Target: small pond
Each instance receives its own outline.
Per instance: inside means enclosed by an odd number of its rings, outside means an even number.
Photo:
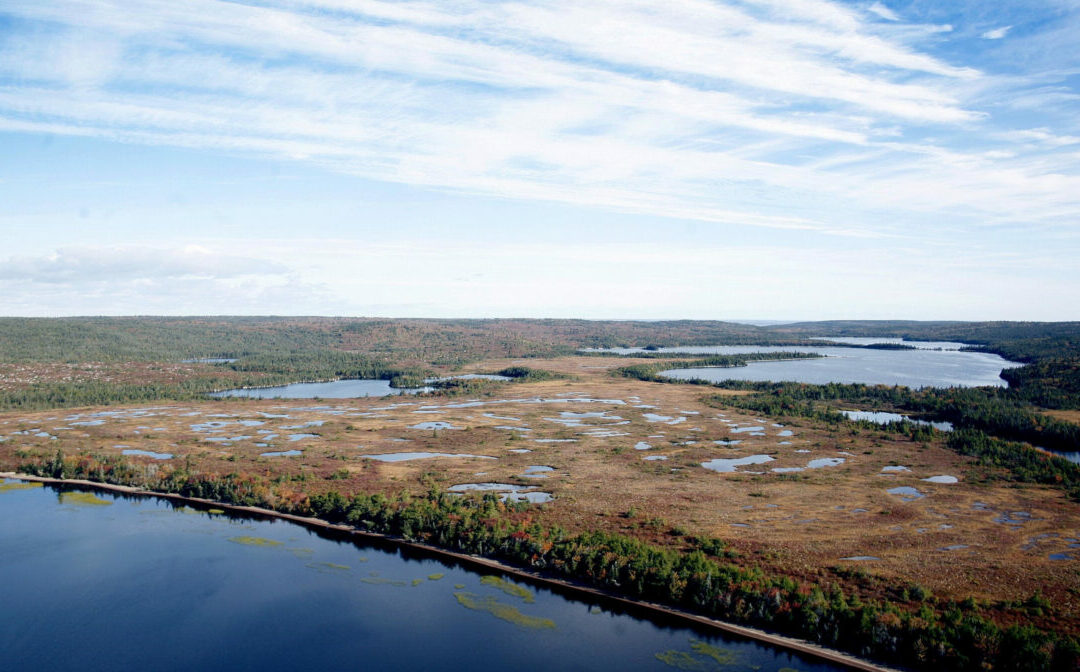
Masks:
[[[520,476],[527,478],[546,478],[550,473],[554,471],[553,467],[542,465],[533,465],[527,467],[523,474]]]
[[[931,422],[915,419],[905,415],[894,413],[884,412],[841,410],[838,412],[852,420],[859,421],[865,421],[882,425],[897,422],[906,421],[914,424],[931,426],[941,431],[950,432],[954,429],[952,424],[948,422]]]
[[[498,493],[500,501],[521,502],[527,502],[537,504],[548,503],[554,499],[551,493],[536,491],[534,486],[522,486],[510,484],[490,482],[486,483],[470,483],[454,485],[447,489],[450,492],[460,493],[469,492],[489,492]]]
[[[958,483],[959,479],[957,477],[950,475],[939,475],[921,479],[923,481],[938,484],[953,484]]]
[[[166,460],[174,458],[172,453],[161,453],[138,449],[124,449],[121,454],[126,455],[149,457],[158,460]]]
[[[889,489],[886,491],[890,494],[901,496],[903,501],[913,501],[925,497],[925,494],[913,487],[907,486],[902,486]]]
[[[284,457],[299,456],[304,453],[300,450],[286,450],[284,451],[275,451],[265,452],[260,454],[261,457]]]
[[[464,459],[468,458],[481,459],[498,459],[491,456],[467,454],[457,454],[433,452],[403,452],[399,453],[375,454],[360,455],[359,457],[385,462],[396,462],[435,458],[457,458]]]
[[[409,426],[410,429],[425,430],[441,430],[439,429],[451,430],[460,429],[460,427],[455,427],[452,423],[443,421],[428,421]]]
[[[714,471],[726,473],[735,472],[737,467],[742,466],[761,464],[772,461],[776,458],[766,455],[752,455],[744,457],[727,459],[717,458],[700,464],[705,468]]]

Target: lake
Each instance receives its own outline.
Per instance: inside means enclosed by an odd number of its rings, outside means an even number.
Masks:
[[[0,575],[4,580],[4,608],[0,610],[0,655],[5,669],[91,672],[95,670],[294,670],[307,669],[430,670],[625,670],[719,669],[716,659],[732,662],[723,670],[834,672],[840,669],[748,640],[720,636],[662,618],[645,618],[608,603],[571,598],[548,589],[470,571],[459,564],[386,544],[360,544],[283,521],[235,517],[179,506],[166,500],[117,496],[94,491],[28,487],[9,481],[0,487]]]
[[[959,343],[936,342],[924,345],[917,342],[907,342],[917,348],[909,350],[885,350],[828,346],[697,346],[662,348],[660,352],[685,353],[689,355],[740,354],[755,352],[793,352],[816,353],[826,356],[818,359],[752,362],[745,367],[727,368],[698,368],[666,371],[662,374],[681,380],[702,379],[716,382],[727,380],[758,381],[790,381],[814,384],[847,383],[902,385],[913,388],[934,387],[1007,386],[999,373],[1004,369],[1023,365],[990,353],[958,351]],[[632,354],[645,351],[639,348],[610,349],[621,354]]]
[[[241,397],[267,399],[280,398],[317,398],[334,399],[368,397],[378,397],[405,394],[413,394],[434,391],[434,387],[406,388],[391,387],[390,381],[378,379],[342,379],[333,381],[313,383],[297,383],[279,386],[227,390],[213,393],[209,396],[218,397]],[[509,381],[513,378],[492,374],[465,374],[425,379],[424,383],[435,383],[459,379],[469,380]]]
[[[344,379],[335,381],[311,383],[297,383],[280,386],[226,390],[213,393],[209,396],[221,398],[226,397],[241,397],[267,399],[280,398],[318,398],[335,399],[365,397],[378,397],[432,391],[431,387],[415,388],[391,388],[389,380],[371,379]]]

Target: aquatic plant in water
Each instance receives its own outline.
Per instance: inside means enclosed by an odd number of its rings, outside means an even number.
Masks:
[[[265,538],[252,536],[237,536],[235,537],[229,537],[227,540],[233,543],[250,546],[263,547],[270,547],[283,546],[282,542]]]
[[[460,605],[472,610],[487,612],[499,619],[524,628],[539,629],[555,629],[555,623],[550,619],[525,615],[511,605],[501,603],[491,596],[480,596],[465,592],[457,592],[453,594]]]
[[[351,570],[350,566],[328,562],[320,562],[318,563],[311,563],[307,566],[339,571],[347,571]]]
[[[738,663],[738,653],[717,647],[706,642],[690,639],[690,645],[691,651],[668,650],[655,655],[658,660],[672,667],[682,670],[707,672],[724,668]]]
[[[43,487],[41,482],[13,482],[7,483],[0,484],[0,493],[21,490],[33,489]]]
[[[397,580],[374,576],[360,578],[363,583],[374,585],[389,585],[399,587],[403,587],[408,585],[407,581]]]
[[[91,493],[81,492],[65,492],[60,495],[61,503],[78,506],[104,506],[111,505],[112,502],[98,497]]]
[[[513,583],[499,576],[489,575],[481,578],[481,583],[501,591],[511,596],[520,598],[527,603],[533,603],[535,599],[534,593],[530,590],[522,586]]]

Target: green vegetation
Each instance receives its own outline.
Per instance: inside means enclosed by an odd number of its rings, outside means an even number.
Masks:
[[[530,358],[568,355],[580,348],[612,347],[651,341],[663,346],[768,343],[804,343],[806,339],[773,334],[761,327],[712,321],[663,321],[655,322],[570,320],[463,320],[351,318],[207,317],[181,318],[161,317],[0,318],[0,362],[57,361],[101,362],[170,361],[199,358],[244,358],[266,353],[333,351],[358,352],[385,361],[451,366],[493,357]]]
[[[283,546],[282,542],[261,537],[247,536],[236,536],[234,537],[229,537],[228,540],[233,543],[249,546],[264,547],[274,547]]]
[[[792,338],[773,336],[757,327],[716,322],[599,322],[579,320],[403,320],[324,318],[219,317],[210,318],[0,318],[0,409],[34,410],[65,407],[199,399],[216,390],[351,378],[389,379],[395,387],[420,387],[436,366],[456,366],[492,357],[531,358],[572,355],[580,348],[611,346],[653,339],[665,345],[788,342]],[[557,374],[521,367],[512,367],[499,372],[523,383],[549,379]],[[468,394],[489,386],[490,382],[457,380],[440,383],[441,388]],[[195,362],[180,367],[182,361],[224,357],[237,361],[212,364]],[[49,370],[54,364],[69,367],[63,370]],[[4,366],[13,374],[5,381]]]
[[[1060,488],[1066,491],[1073,500],[1080,501],[1080,465],[1067,460],[1036,451],[1025,445],[1001,440],[975,430],[960,430],[949,435],[947,442],[949,448],[961,454],[976,457],[981,465],[1005,470],[1003,474],[997,471],[992,479],[1024,483],[1036,483]]]
[[[513,597],[518,597],[527,603],[531,603],[535,601],[535,594],[529,589],[509,581],[499,576],[490,575],[482,577],[481,582],[482,584],[501,591]]]
[[[107,506],[113,503],[108,500],[100,498],[91,493],[85,492],[62,492],[60,495],[60,502],[66,505],[83,506]]]
[[[690,651],[670,650],[656,654],[656,659],[676,669],[706,672],[723,669],[737,664],[739,656],[734,652],[717,647],[701,641],[690,640]]]
[[[220,376],[211,376],[181,381],[174,384],[156,383],[122,383],[93,381],[84,383],[44,382],[13,390],[0,390],[0,410],[40,410],[44,409],[96,405],[106,405],[173,400],[179,401],[205,398],[211,392],[234,387],[251,387],[280,384],[292,382],[288,377],[254,376],[243,378],[228,378]]]
[[[499,602],[492,596],[480,596],[465,592],[456,592],[454,595],[459,604],[469,609],[489,613],[497,618],[524,628],[539,629],[555,629],[555,623],[550,619],[525,615],[520,612],[516,607]]]
[[[10,482],[8,483],[0,483],[0,493],[22,490],[34,489],[42,487],[41,482]]]
[[[673,382],[673,380],[659,375],[662,371],[674,369],[699,368],[728,368],[745,366],[750,362],[821,358],[818,354],[795,352],[764,352],[730,355],[719,355],[689,360],[672,361],[671,353],[643,353],[646,358],[664,360],[657,363],[639,364],[613,369],[612,375],[654,382]],[[674,381],[686,384],[713,385],[712,381],[700,379]]]

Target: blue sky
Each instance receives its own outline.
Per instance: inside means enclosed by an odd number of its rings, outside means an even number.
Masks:
[[[768,319],[1080,319],[1080,2],[731,0],[485,2],[479,1],[280,0],[237,2],[206,0],[0,0],[0,314],[330,314],[408,316]]]

